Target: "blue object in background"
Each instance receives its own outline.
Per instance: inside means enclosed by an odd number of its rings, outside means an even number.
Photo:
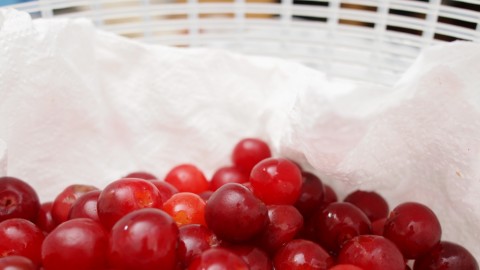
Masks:
[[[9,5],[18,4],[20,3],[34,1],[32,0],[0,0],[0,6],[4,6]]]

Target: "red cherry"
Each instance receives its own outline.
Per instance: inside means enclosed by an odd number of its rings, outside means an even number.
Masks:
[[[352,204],[340,202],[331,203],[322,210],[314,214],[313,218],[314,220],[314,226],[315,234],[320,244],[328,251],[334,254],[338,252],[343,243],[358,235],[367,234],[371,233],[371,224],[369,219],[362,211]]]
[[[207,201],[213,193],[213,191],[209,190],[204,192],[203,192],[198,195],[205,201]]]
[[[163,210],[172,217],[179,226],[189,224],[197,224],[206,225],[205,220],[205,208],[206,202],[198,195],[193,193],[187,192],[181,192],[173,195],[170,199],[165,202],[163,206]]]
[[[239,183],[239,184],[243,183],[248,182],[249,179],[237,168],[235,167],[222,167],[216,171],[212,177],[209,188],[213,191],[217,190],[218,188],[227,183]]]
[[[355,237],[345,243],[339,253],[337,260],[339,264],[352,264],[361,268],[371,270],[405,270],[405,262],[401,253],[395,245],[390,241],[382,236],[370,235],[362,235]]]
[[[106,229],[110,229],[117,221],[125,215],[135,210],[146,208],[161,208],[163,204],[158,189],[150,182],[146,180],[133,178],[125,178],[113,182],[106,186],[104,190],[100,194],[97,204],[98,215],[101,222]]]
[[[324,201],[324,205],[329,205],[327,204],[333,203],[338,201],[338,197],[337,195],[331,186],[324,184]]]
[[[34,189],[27,183],[17,178],[11,177],[0,177],[0,222],[12,218],[23,218],[35,222],[40,208],[40,204],[38,196]]]
[[[316,243],[306,240],[300,239],[296,239],[289,242],[278,251],[274,257],[274,264],[275,270],[307,269],[316,270],[328,270],[333,264],[333,258],[321,247]]]
[[[65,269],[74,270],[79,270],[96,269],[101,270],[106,268],[107,235],[101,225],[97,222],[87,218],[79,218],[77,219],[69,220],[59,225],[46,237],[42,246],[42,253],[43,265],[46,270],[61,270]]]
[[[353,204],[363,211],[372,222],[382,218],[386,218],[389,212],[389,207],[387,202],[382,196],[375,192],[371,191],[366,191],[358,190],[349,194],[344,200],[344,202],[348,202]]]
[[[311,173],[307,172],[302,172],[302,181],[303,181],[301,190],[300,195],[296,202],[295,201],[295,206],[300,212],[304,217],[308,217],[312,215],[323,203],[324,197],[324,187],[320,179],[315,175]]]
[[[196,166],[189,164],[183,164],[173,168],[167,175],[165,178],[165,182],[169,183],[176,187],[179,192],[191,192],[197,194],[199,194],[209,189],[208,188],[209,184],[203,173]]]
[[[268,211],[266,205],[252,194],[250,190],[240,184],[230,183],[222,186],[214,192],[206,203],[205,212],[205,219],[208,226],[220,239],[224,239],[233,242],[245,242],[260,234],[267,224],[268,220]]]
[[[179,227],[179,238],[178,253],[180,262],[182,266],[188,266],[192,260],[201,255],[202,252],[212,247],[218,246],[220,242],[212,232],[206,227],[202,225],[198,224],[190,224]]]
[[[75,201],[84,194],[90,191],[97,190],[99,189],[93,186],[85,185],[74,184],[69,186],[62,191],[55,199],[53,203],[52,210],[52,216],[55,222],[59,224],[67,220],[68,220],[68,216],[71,208]]]
[[[385,223],[387,219],[388,218],[384,218],[377,220],[373,222],[372,223],[372,234],[377,235],[383,236],[384,229]]]
[[[461,246],[457,244],[445,241],[442,241],[436,245],[426,253],[420,257],[416,259],[413,270],[479,270],[479,266],[477,262],[473,256],[468,250]]]
[[[101,191],[97,190],[93,190],[84,194],[77,199],[73,204],[70,210],[69,215],[69,219],[80,218],[89,218],[96,221],[99,221],[97,206],[98,201]]]
[[[245,261],[241,259],[238,255],[234,254],[234,253],[222,248],[213,248],[205,251],[198,257],[194,260],[192,262],[188,268],[188,270],[207,270],[222,269],[249,270],[249,268]]]
[[[53,220],[52,213],[53,202],[46,202],[41,204],[41,206],[37,219],[35,223],[39,228],[48,233],[52,231],[57,225],[55,221]]]
[[[268,205],[268,215],[269,221],[267,227],[258,239],[258,245],[260,246],[273,255],[280,247],[294,238],[303,226],[303,218],[296,208],[290,205]]]
[[[250,181],[255,195],[267,204],[287,204],[292,205],[296,202],[300,195],[302,184],[302,178],[301,173],[297,166],[287,159],[281,158],[269,158],[258,163],[252,170],[250,177]]]
[[[235,245],[226,248],[240,257],[245,261],[248,266],[250,270],[273,270],[273,265],[267,254],[259,248],[254,246],[242,245]]]
[[[22,256],[18,256],[14,255],[15,256],[11,256],[0,258],[0,269],[3,270],[37,270],[37,268],[30,259],[27,258]]]
[[[348,264],[339,264],[329,269],[330,270],[364,270],[364,269],[354,265]]]
[[[399,205],[393,209],[386,221],[384,227],[384,236],[396,244],[396,245],[407,259],[415,259],[425,253],[440,241],[442,229],[441,228],[440,223],[434,212],[424,205],[412,202],[408,202]]]
[[[259,162],[267,158],[271,157],[271,152],[269,146],[263,141],[258,139],[252,138],[246,138],[237,143],[233,149],[231,158],[234,165],[247,176],[249,175],[253,167]]]
[[[40,255],[42,243],[44,240],[44,234],[40,228],[28,220],[19,218],[12,218],[7,220],[0,222],[0,257],[15,255],[23,256],[31,260],[36,265],[41,265],[41,257]]]
[[[134,211],[121,218],[113,227],[111,231],[109,245],[109,257],[110,266],[116,269],[135,269],[150,270],[159,269],[168,270],[175,269],[176,263],[176,249],[178,240],[179,230],[177,226],[171,217],[163,211],[156,209],[148,208]]]
[[[171,198],[174,194],[178,193],[178,190],[172,185],[166,182],[158,180],[150,180],[150,182],[156,186],[159,191],[163,202],[164,202]]]
[[[148,172],[141,171],[137,171],[135,172],[130,173],[124,177],[122,178],[137,178],[147,180],[154,180],[158,178],[154,175]]]

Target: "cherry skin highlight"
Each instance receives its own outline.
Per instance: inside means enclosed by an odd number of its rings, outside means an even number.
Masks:
[[[37,268],[30,259],[27,258],[22,256],[12,255],[14,256],[11,256],[0,258],[0,270],[37,270]]]
[[[300,195],[302,186],[302,179],[301,172],[295,164],[287,159],[281,158],[269,158],[258,163],[252,170],[250,177],[250,182],[252,186],[253,192],[260,199],[267,204],[287,204],[292,205],[296,202]]]
[[[27,183],[17,178],[11,177],[0,177],[0,222],[12,218],[23,218],[35,222],[40,208],[40,204],[38,196],[34,189]]]
[[[107,264],[107,251],[108,237],[102,226],[97,222],[87,218],[77,218],[65,222],[56,227],[51,233],[47,235],[42,246],[42,257],[43,265],[46,270],[61,270],[65,269],[74,270],[101,270],[106,269]]]

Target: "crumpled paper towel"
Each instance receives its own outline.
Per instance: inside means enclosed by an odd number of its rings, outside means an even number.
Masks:
[[[161,178],[174,165],[187,162],[195,163],[210,176],[216,167],[229,164],[229,154],[234,144],[241,138],[251,136],[263,138],[271,144],[274,154],[293,158],[315,172],[338,191],[341,197],[358,188],[376,190],[387,197],[392,207],[404,201],[417,201],[429,205],[438,215],[443,227],[443,239],[464,244],[479,260],[480,184],[480,82],[477,75],[480,68],[480,45],[461,42],[430,48],[423,53],[392,90],[375,86],[365,87],[329,81],[320,73],[297,64],[271,58],[249,57],[218,50],[202,49],[180,49],[142,44],[95,29],[89,21],[81,19],[31,20],[27,14],[11,10],[0,10],[0,138],[6,142],[8,149],[8,174],[27,180],[37,189],[42,200],[50,200],[67,185],[73,183],[87,183],[101,187],[127,173],[136,170],[147,170],[155,173]]]

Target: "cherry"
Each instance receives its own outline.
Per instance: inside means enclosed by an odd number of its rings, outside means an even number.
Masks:
[[[197,224],[206,225],[205,220],[205,208],[206,202],[198,195],[193,193],[187,192],[181,192],[174,195],[163,204],[163,210],[171,216],[179,226],[187,224]]]
[[[74,184],[69,186],[63,190],[60,194],[58,194],[53,203],[52,210],[51,209],[52,216],[55,222],[59,224],[67,220],[68,220],[68,216],[71,208],[75,201],[81,196],[89,191],[98,190],[95,186]]]
[[[84,194],[77,199],[73,204],[70,210],[69,215],[69,219],[80,218],[89,218],[96,221],[99,221],[97,206],[98,199],[100,195],[101,191],[97,190],[93,190]]]
[[[209,190],[204,192],[203,192],[198,195],[205,201],[207,201],[213,193],[213,191]]]
[[[167,201],[170,198],[175,194],[178,193],[178,190],[172,185],[166,182],[157,180],[150,180],[150,182],[156,186],[160,193],[161,198],[163,202]]]
[[[364,270],[364,269],[354,265],[350,264],[339,264],[329,269],[330,270]]]
[[[191,164],[182,164],[177,166],[170,170],[165,178],[165,182],[169,183],[176,187],[179,192],[190,192],[199,194],[209,189],[208,188],[209,184],[202,171],[201,171],[195,166]]]
[[[414,269],[415,270],[478,270],[479,266],[472,254],[467,250],[463,247],[457,244],[450,242],[445,241],[441,241],[426,253],[420,257],[415,260]]]
[[[17,178],[4,176],[6,177],[0,177],[0,222],[12,218],[23,218],[35,222],[40,208],[40,204],[38,196],[34,189],[27,183]]]
[[[323,184],[319,178],[315,175],[311,173],[307,172],[302,172],[302,182],[303,182],[301,190],[300,195],[295,203],[295,206],[300,212],[304,217],[308,217],[323,204],[324,196],[324,188]]]
[[[372,222],[379,219],[387,217],[389,212],[389,208],[388,204],[384,198],[376,192],[372,191],[367,191],[357,190],[347,195],[343,202],[348,202],[353,204],[363,211]]]
[[[148,172],[142,171],[135,171],[137,172],[132,172],[127,175],[124,177],[122,178],[137,178],[147,180],[154,180],[158,178],[154,175]]]
[[[205,212],[205,219],[208,226],[219,238],[234,242],[243,242],[251,239],[263,231],[268,221],[268,211],[266,205],[252,194],[246,187],[240,184],[230,183],[222,186],[214,192],[206,203]]]
[[[37,270],[37,268],[30,259],[26,258],[27,257],[13,255],[13,256],[4,257],[0,258],[0,270]]]
[[[325,249],[333,254],[336,254],[344,242],[358,235],[367,234],[371,233],[371,224],[369,219],[362,211],[352,204],[341,202],[337,202],[335,203],[331,203],[322,210],[314,214],[313,218],[315,234],[319,242]]]
[[[258,240],[260,246],[272,254],[280,247],[294,238],[303,226],[303,218],[296,208],[290,205],[267,205],[269,222],[264,232],[260,236]]]
[[[252,138],[247,138],[238,142],[233,149],[231,158],[234,165],[247,176],[250,175],[251,170],[256,164],[265,159],[271,157],[271,152],[269,146],[263,141],[258,139]]]
[[[359,235],[346,242],[342,247],[339,253],[337,260],[339,264],[352,264],[366,270],[405,270],[405,262],[401,253],[393,243],[384,237],[375,235]]]
[[[176,248],[179,234],[179,230],[173,219],[167,213],[158,209],[148,208],[134,211],[124,216],[115,224],[111,230],[109,245],[109,257],[110,266],[116,269],[140,269],[144,270],[157,269],[161,269],[166,270],[175,269],[176,263]]]
[[[134,178],[124,178],[113,182],[106,186],[98,198],[97,207],[98,215],[101,222],[106,229],[110,229],[118,220],[128,213],[143,208],[161,208],[163,204],[158,189],[150,182],[146,180]]]
[[[323,204],[326,205],[333,203],[338,201],[338,197],[337,195],[331,186],[324,184],[324,200]]]
[[[297,200],[299,198],[302,186],[302,178],[301,173],[297,166],[287,159],[281,158],[269,158],[260,162],[251,170],[250,181],[255,195],[267,204],[288,204],[293,205]]]
[[[15,255],[23,256],[31,260],[36,265],[41,265],[41,257],[40,255],[42,243],[44,240],[44,234],[40,228],[39,228],[29,220],[18,218],[13,218],[0,222],[0,257]]]
[[[179,260],[182,266],[188,266],[192,260],[201,255],[202,252],[212,247],[218,246],[220,242],[212,232],[206,227],[202,225],[198,224],[190,224],[179,227],[179,235],[178,254]]]
[[[372,222],[372,234],[376,235],[380,235],[383,236],[384,229],[385,223],[387,219],[388,218],[383,218]]]
[[[227,183],[243,183],[248,182],[249,179],[238,168],[234,167],[221,167],[214,173],[210,182],[209,188],[213,191],[217,190],[218,188]]]
[[[59,225],[46,237],[42,246],[42,253],[43,265],[46,270],[58,270],[64,269],[79,270],[96,269],[100,270],[106,268],[107,235],[102,226],[97,222],[87,218],[80,218],[69,220]]]
[[[407,202],[399,205],[393,209],[386,221],[384,227],[384,236],[396,244],[400,250],[407,259],[415,259],[430,249],[440,241],[442,230],[438,219],[432,210],[426,206],[419,203],[411,202]]]
[[[213,248],[205,251],[198,257],[194,260],[192,262],[188,268],[188,270],[207,270],[226,269],[245,270],[249,270],[248,266],[244,260],[234,253],[223,248]]]
[[[289,242],[275,253],[274,260],[273,259],[275,270],[307,269],[316,270],[328,270],[333,264],[333,259],[324,249],[314,242],[302,239],[296,239]]]
[[[44,202],[46,203],[42,203],[35,224],[41,229],[45,232],[49,233],[50,232],[57,226],[56,222],[53,220],[52,213],[53,202]]]
[[[234,245],[226,248],[239,256],[245,261],[248,266],[250,270],[273,270],[273,265],[267,254],[259,248],[254,246],[242,245]]]

